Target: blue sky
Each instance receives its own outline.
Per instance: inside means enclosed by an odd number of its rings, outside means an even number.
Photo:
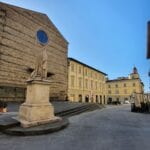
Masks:
[[[148,91],[149,83],[148,72],[150,68],[150,60],[146,60],[146,51],[147,21],[150,20],[150,0],[43,0],[23,0],[2,0],[0,1],[12,4],[29,9],[41,12],[46,13],[52,21],[57,27],[69,43],[69,49],[68,56],[75,58],[108,74],[110,79],[116,78],[120,76],[128,76],[129,73],[131,73],[133,66],[136,66],[138,70],[142,80],[145,85],[145,91]]]

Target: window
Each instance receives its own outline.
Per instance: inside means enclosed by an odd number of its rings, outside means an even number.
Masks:
[[[108,85],[108,88],[111,88],[111,85]]]
[[[45,45],[47,44],[48,40],[48,36],[46,32],[42,30],[38,30],[36,34],[37,39],[40,44]]]
[[[126,87],[126,83],[124,83],[124,87]]]
[[[91,79],[93,75],[92,72],[91,70],[91,72]]]
[[[85,86],[87,90],[88,88],[88,80],[86,78],[85,82]]]
[[[87,76],[87,69],[85,69],[85,76]]]
[[[95,72],[95,79],[97,79],[97,74]]]
[[[91,89],[93,89],[93,81],[91,79]]]
[[[124,93],[125,94],[127,94],[127,90],[125,88]]]
[[[89,69],[88,73],[88,77],[91,77],[91,73]]]
[[[104,84],[102,84],[101,92],[102,90],[103,92],[104,86]]]
[[[135,85],[137,84],[133,83],[133,87],[135,87]]]
[[[71,87],[74,87],[74,78],[75,80],[74,76],[71,76]]]
[[[110,91],[109,89],[108,94],[111,94],[111,90]]]
[[[133,93],[137,92],[135,91],[137,90],[133,89]]]
[[[71,64],[71,71],[74,72],[74,64]]]
[[[95,88],[97,91],[97,82],[95,82]]]
[[[101,80],[101,74],[99,77],[99,80]]]
[[[101,84],[100,82],[99,87],[100,93],[101,91]]]
[[[107,78],[103,77],[103,81],[106,81],[106,79]]]
[[[81,66],[79,66],[79,74],[81,74]]]
[[[105,81],[105,79],[102,75],[102,81]]]
[[[82,78],[80,76],[79,81],[79,88],[82,88]]]
[[[119,90],[117,90],[116,89],[115,94],[119,94]]]
[[[118,88],[118,84],[116,84],[115,87]]]

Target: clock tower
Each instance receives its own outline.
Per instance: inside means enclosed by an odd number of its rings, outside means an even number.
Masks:
[[[134,66],[133,69],[132,73],[130,75],[130,79],[139,79],[139,76],[137,68]]]

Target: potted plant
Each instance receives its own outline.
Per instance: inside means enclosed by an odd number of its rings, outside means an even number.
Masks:
[[[0,100],[0,112],[7,112],[7,102],[3,101]]]

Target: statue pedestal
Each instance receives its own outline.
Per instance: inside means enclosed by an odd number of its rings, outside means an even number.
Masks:
[[[20,106],[19,113],[19,119],[22,127],[29,127],[38,125],[48,123],[52,121],[56,121],[60,120],[60,118],[54,116],[54,109],[49,100],[50,82],[45,80],[45,81],[40,80],[42,81],[32,80],[34,81],[28,81],[27,84],[27,88],[26,101]]]

